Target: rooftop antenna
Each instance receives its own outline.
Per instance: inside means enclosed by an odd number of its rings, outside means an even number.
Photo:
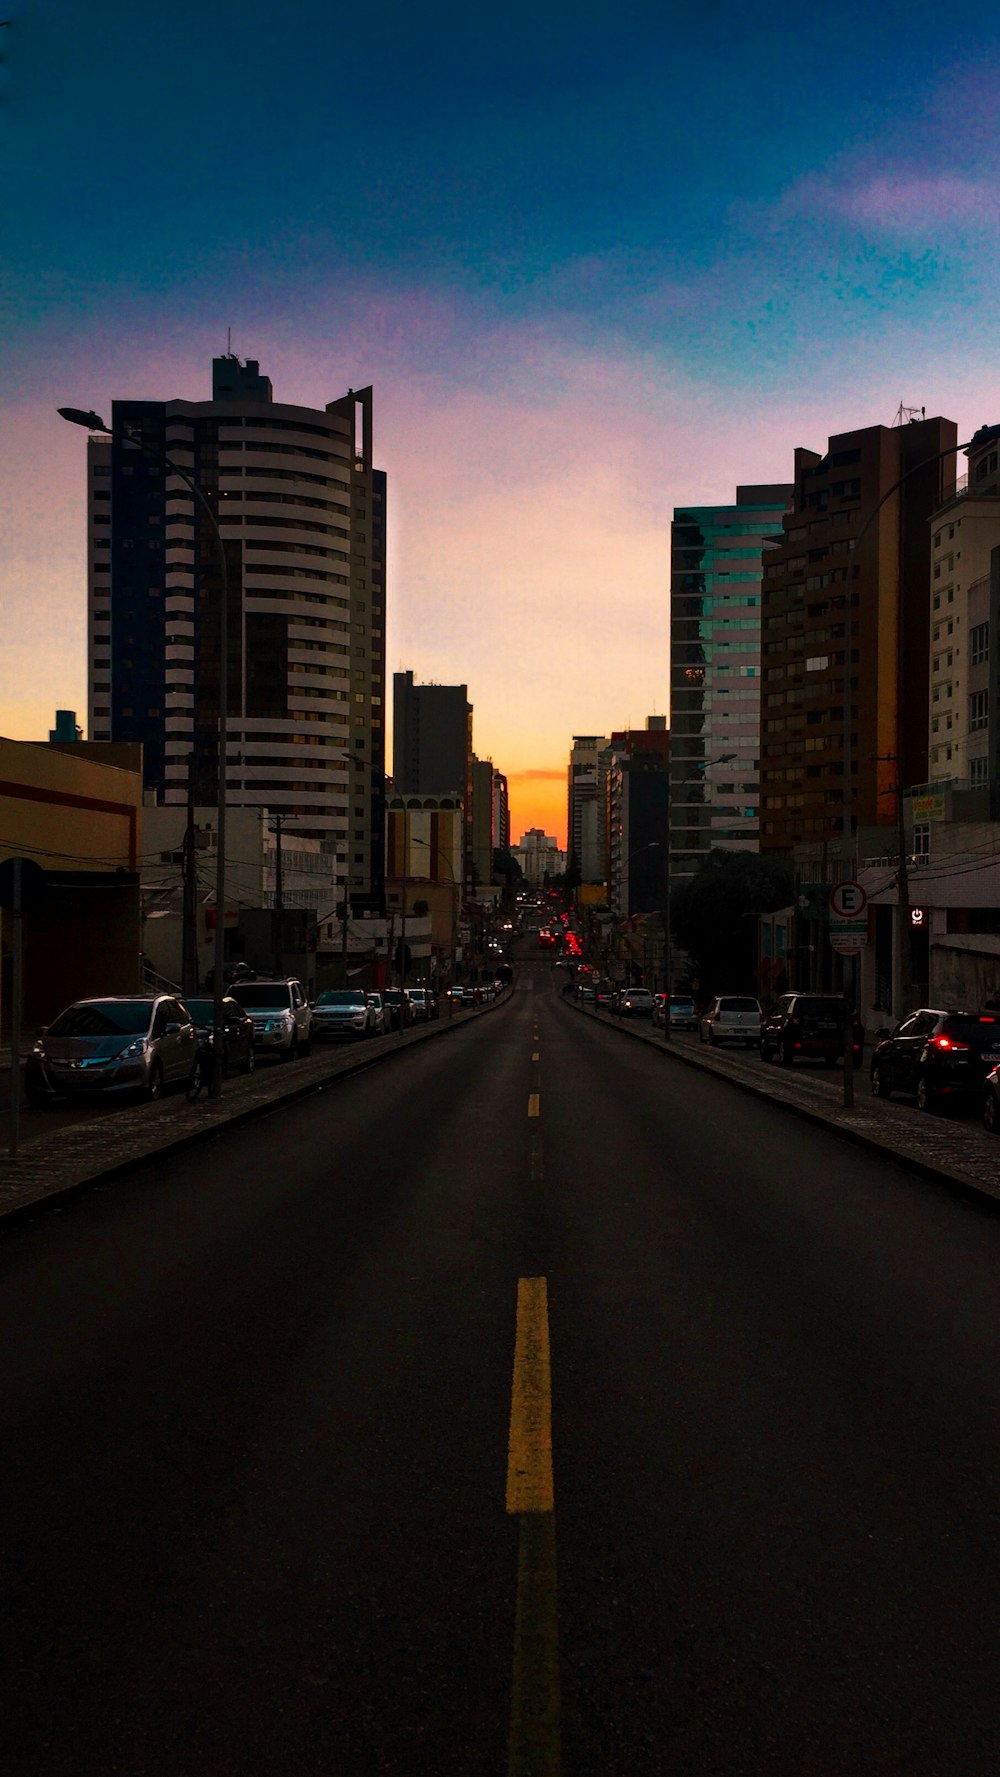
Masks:
[[[912,423],[918,423],[926,417],[926,407],[917,408],[905,405],[902,400],[892,422],[894,427],[900,427]]]

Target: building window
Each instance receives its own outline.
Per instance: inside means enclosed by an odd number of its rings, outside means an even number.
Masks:
[[[985,729],[988,724],[988,690],[982,690],[969,695],[969,732]]]
[[[913,826],[913,854],[919,863],[925,861],[930,857],[930,823]]]
[[[989,623],[982,623],[973,626],[970,632],[970,665],[976,665],[987,662],[989,658]]]
[[[982,787],[988,784],[988,759],[984,757],[969,760],[969,771],[970,783],[972,787]]]

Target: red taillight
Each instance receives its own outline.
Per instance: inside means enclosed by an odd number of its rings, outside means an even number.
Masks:
[[[963,1052],[968,1052],[970,1045],[958,1042],[944,1035],[940,1035],[931,1039],[930,1045],[942,1051]]]

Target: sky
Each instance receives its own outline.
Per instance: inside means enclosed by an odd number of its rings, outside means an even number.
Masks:
[[[954,20],[921,1],[754,8],[724,0],[477,6],[442,0],[360,0],[354,5],[175,0],[168,9],[114,0],[12,0],[0,38],[0,611],[0,733],[44,739],[57,706],[86,711],[85,436],[56,417],[58,404],[108,411],[114,398],[209,398],[212,358],[227,348],[260,361],[278,400],[317,406],[369,381],[375,388],[375,461],[389,472],[388,670],[470,687],[476,751],[509,774],[513,837],[536,824],[564,839],[566,766],[573,733],[606,733],[668,710],[669,528],[673,507],[733,500],[737,483],[789,480],[795,445],[824,449],[829,433],[892,420],[901,402],[956,419],[963,437],[1000,418],[1000,16],[985,7]]]

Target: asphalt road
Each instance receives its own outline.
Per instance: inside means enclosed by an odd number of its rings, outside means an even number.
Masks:
[[[526,964],[507,1007],[297,1105],[9,1232],[0,1243],[4,1626],[0,1759],[5,1773],[195,1777],[301,1773],[555,1777],[708,1777],[994,1777],[997,1767],[997,1213],[865,1155],[718,1080],[691,1073],[561,1003],[546,961]],[[529,1488],[509,1512],[513,1471]]]

